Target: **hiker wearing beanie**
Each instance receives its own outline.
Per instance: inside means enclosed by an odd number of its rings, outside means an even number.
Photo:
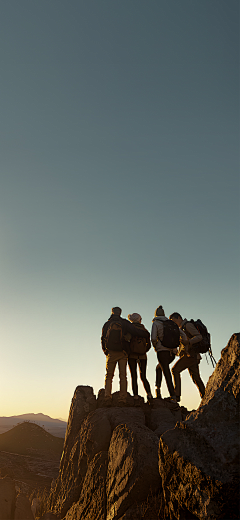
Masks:
[[[194,325],[194,324],[186,319],[183,320],[182,316],[179,313],[175,312],[168,317],[172,320],[179,326],[181,338],[179,353],[180,359],[173,365],[172,372],[174,380],[176,398],[179,403],[181,396],[181,372],[187,369],[192,379],[199,391],[201,398],[203,398],[205,391],[205,386],[200,376],[199,365],[202,358],[200,354],[196,351],[194,351],[193,345],[199,344],[202,340],[202,336]]]
[[[127,377],[126,373],[127,361],[127,355],[129,351],[129,341],[132,336],[136,336],[143,337],[147,340],[149,340],[149,332],[145,329],[135,327],[132,323],[125,319],[121,318],[121,308],[113,306],[111,315],[107,322],[103,325],[101,340],[102,349],[106,356],[105,396],[105,405],[111,405],[112,381],[116,365],[118,362],[120,384],[119,401],[120,404],[125,404],[127,396]]]
[[[150,350],[151,346],[150,337],[147,340],[144,338],[132,336],[130,343],[130,352],[128,358],[128,363],[131,375],[132,383],[132,389],[135,401],[138,402],[138,397],[137,370],[137,364],[138,364],[140,373],[140,377],[147,395],[148,401],[152,400],[152,396],[150,386],[146,376],[147,361],[147,357],[146,353]],[[146,330],[142,323],[142,317],[138,313],[128,314],[128,320],[134,324],[137,328]]]
[[[151,340],[154,348],[157,354],[159,364],[157,367],[157,371],[156,376],[158,385],[156,389],[156,396],[161,399],[161,392],[162,372],[164,375],[170,396],[169,400],[174,403],[176,403],[176,397],[171,373],[169,365],[173,360],[179,344],[179,338],[180,336],[178,327],[174,324],[166,317],[162,306],[159,306],[155,311],[155,315],[152,321],[153,321],[151,335]]]

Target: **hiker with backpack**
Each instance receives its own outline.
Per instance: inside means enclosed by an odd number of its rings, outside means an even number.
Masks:
[[[157,354],[159,364],[157,367],[157,373],[156,382],[158,385],[156,388],[156,397],[161,398],[161,391],[162,373],[164,374],[170,397],[167,399],[171,402],[176,403],[176,396],[171,373],[169,365],[173,360],[179,346],[179,341],[180,335],[178,326],[166,317],[162,306],[159,306],[155,311],[155,316],[153,320],[151,335],[151,340],[154,348]]]
[[[150,337],[147,339],[140,337],[136,336],[132,336],[130,342],[130,350],[128,358],[128,363],[131,375],[132,383],[132,389],[134,397],[135,402],[137,403],[139,397],[138,395],[137,372],[137,364],[138,364],[140,373],[140,377],[147,395],[148,402],[153,398],[151,391],[150,385],[147,379],[146,375],[147,361],[147,357],[146,353],[150,350],[151,346]],[[146,330],[142,323],[142,317],[138,313],[128,314],[128,320],[134,324],[137,328]]]
[[[125,319],[121,318],[122,309],[118,307],[114,307],[110,317],[104,325],[102,330],[101,343],[103,351],[106,356],[105,396],[105,404],[111,404],[112,382],[116,365],[118,362],[120,386],[119,399],[119,404],[125,404],[127,396],[127,376],[126,371],[129,348],[129,339],[127,335],[143,337],[147,340],[149,339],[149,332],[145,329],[135,327],[132,323]]]
[[[205,386],[200,376],[199,368],[200,360],[202,359],[200,353],[207,352],[210,348],[210,336],[205,326],[200,320],[194,321],[195,320],[188,321],[187,319],[183,319],[179,313],[175,312],[168,317],[177,324],[181,331],[185,332],[186,338],[181,335],[181,342],[179,351],[180,359],[175,364],[172,369],[172,374],[173,374],[176,398],[179,403],[181,396],[181,379],[180,375],[182,371],[188,369],[190,376],[197,387],[199,391],[201,398],[203,398],[205,391]]]

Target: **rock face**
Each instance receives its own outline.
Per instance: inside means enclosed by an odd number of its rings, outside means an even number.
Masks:
[[[77,386],[72,402],[58,478],[51,491],[49,508],[53,514],[64,520],[138,520],[142,518],[152,520],[163,517],[167,520],[227,520],[239,517],[238,495],[239,463],[239,394],[240,372],[240,334],[235,334],[231,338],[207,384],[205,396],[197,410],[189,414],[187,410],[164,400],[154,399],[150,406],[140,399],[137,406],[132,396],[128,395],[126,407],[118,407],[118,393],[114,393],[110,408],[104,405],[104,392],[100,391],[97,400],[91,387]]]
[[[134,406],[135,401],[129,394],[126,407],[118,407],[118,392],[113,394],[112,405],[106,408],[103,402],[103,392],[99,391],[98,400],[94,396],[92,388],[79,386],[76,390],[72,401],[63,452],[58,479],[51,493],[50,506],[52,513],[58,514],[67,520],[110,520],[126,518],[129,510],[133,511],[137,504],[145,500],[151,489],[154,493],[161,489],[161,481],[158,469],[158,452],[159,436],[162,432],[174,427],[177,421],[183,419],[180,408],[165,401],[155,399],[150,407],[140,399],[140,406]]]
[[[208,382],[205,395],[198,410],[191,413],[184,422],[178,422],[174,429],[164,433],[160,439],[159,448],[159,471],[161,476],[166,507],[166,513],[169,519],[185,519],[190,512],[193,518],[212,520],[223,518],[228,520],[239,517],[239,391],[240,379],[240,334],[234,334],[225,349],[223,349],[221,358]]]

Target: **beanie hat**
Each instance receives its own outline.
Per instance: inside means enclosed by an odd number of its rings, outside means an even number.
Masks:
[[[165,313],[162,307],[163,306],[159,306],[155,311],[155,317],[160,316],[165,316]]]
[[[134,314],[128,314],[128,317],[129,321],[134,322],[139,322],[139,324],[142,318],[141,315],[137,313],[132,313]]]
[[[116,315],[120,316],[122,311],[123,310],[119,307],[113,307],[111,313],[114,315]]]

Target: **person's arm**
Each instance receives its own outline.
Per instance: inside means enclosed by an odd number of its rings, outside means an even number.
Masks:
[[[157,330],[157,326],[155,322],[152,324],[151,337],[151,341],[154,348],[156,347],[158,339]]]
[[[187,336],[183,330],[179,328],[180,336],[180,341],[184,346],[188,345],[188,340]]]
[[[101,340],[102,349],[105,355],[108,353],[105,342],[106,340],[106,334],[107,330],[108,326],[107,328],[107,323],[105,323],[102,329],[102,333]]]
[[[150,335],[149,333],[149,337],[146,341],[146,352],[148,352],[149,351],[151,347]]]
[[[130,333],[132,336],[143,337],[147,339],[150,337],[149,332],[144,328],[135,327],[134,325],[126,320],[125,324],[124,325],[124,336],[126,333]]]
[[[189,347],[195,344],[200,342],[202,340],[202,336],[196,328],[191,322],[188,322],[186,325],[186,329],[188,333],[193,337],[189,338],[188,345]]]

